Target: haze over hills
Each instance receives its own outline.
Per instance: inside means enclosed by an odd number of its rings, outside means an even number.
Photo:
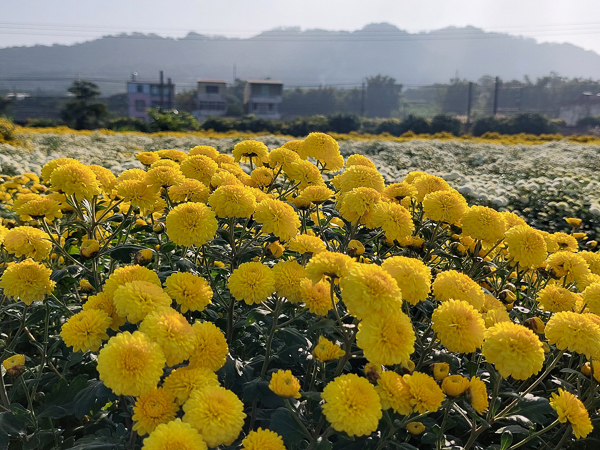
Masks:
[[[292,28],[270,30],[248,39],[218,37],[189,33],[185,38],[175,39],[137,33],[107,37],[71,46],[56,45],[52,46],[16,47],[0,49],[0,90],[31,90],[38,88],[64,91],[75,77],[94,80],[99,84],[104,95],[122,92],[132,72],[138,72],[140,80],[158,80],[158,71],[163,70],[178,86],[178,91],[194,88],[196,78],[222,78],[232,82],[234,63],[238,79],[271,77],[282,80],[286,86],[308,86],[358,84],[365,77],[382,74],[391,76],[406,86],[448,82],[457,72],[460,78],[475,81],[483,75],[499,76],[504,80],[521,79],[526,75],[533,79],[554,72],[566,77],[597,78],[600,73],[600,55],[571,44],[538,43],[534,40],[500,33],[490,33],[474,27],[454,28],[412,34],[388,24],[373,24],[356,31],[301,30]]]

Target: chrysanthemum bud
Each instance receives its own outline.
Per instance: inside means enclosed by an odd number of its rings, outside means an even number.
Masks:
[[[82,257],[88,258],[92,258],[98,253],[99,249],[99,241],[92,239],[88,239],[83,241],[80,249],[80,253]]]
[[[381,365],[371,363],[367,363],[365,366],[364,370],[366,378],[370,381],[374,383],[375,382],[380,378],[382,372],[382,368]]]
[[[157,222],[153,227],[153,232],[156,234],[162,234],[165,230],[165,224],[161,222]]]
[[[581,225],[582,219],[578,218],[566,218],[565,220],[571,227],[576,228],[580,227]]]
[[[265,253],[267,257],[278,258],[280,258],[283,254],[285,250],[285,247],[278,241],[277,241],[270,243],[266,248]]]
[[[452,376],[445,377],[442,382],[442,389],[448,396],[453,397],[458,397],[461,395],[469,388],[470,384],[469,380],[461,375],[450,375]]]
[[[365,247],[364,246],[360,241],[356,240],[351,240],[348,245],[348,255],[352,257],[358,256],[362,255],[365,251]]]
[[[17,354],[10,357],[6,359],[2,363],[7,372],[11,377],[15,378],[21,375],[25,370],[25,356],[21,354]]]
[[[449,364],[445,363],[441,362],[443,363],[434,363],[433,366],[433,375],[436,381],[442,380],[448,376],[450,367],[449,368]]]
[[[422,434],[425,430],[425,426],[420,422],[411,422],[405,426],[407,430],[411,435],[416,436]]]
[[[587,362],[581,366],[581,373],[586,376],[590,376],[591,374],[591,367],[590,362]]]
[[[503,303],[508,304],[513,303],[516,299],[516,295],[510,290],[506,289],[502,291],[501,291],[498,296],[499,298]]]
[[[593,241],[589,241],[585,244],[587,248],[591,249],[595,248],[598,244],[598,242],[594,240]]]
[[[524,324],[525,326],[533,331],[538,334],[543,334],[545,329],[545,325],[544,323],[540,318],[536,316],[525,320]]]
[[[145,266],[151,262],[153,258],[153,253],[151,249],[146,248],[146,249],[139,250],[135,255],[133,261],[134,264],[142,266]]]

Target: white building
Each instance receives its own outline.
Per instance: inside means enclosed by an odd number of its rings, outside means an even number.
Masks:
[[[281,118],[280,107],[282,99],[283,82],[266,79],[264,80],[247,80],[244,90],[244,109],[247,114],[254,114],[257,118],[273,119],[277,119]]]

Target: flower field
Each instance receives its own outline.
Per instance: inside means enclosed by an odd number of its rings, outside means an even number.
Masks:
[[[141,449],[150,450],[223,448],[255,450],[396,449],[436,449],[597,448],[600,369],[600,256],[596,251],[599,182],[595,180],[600,146],[561,140],[531,144],[439,139],[383,140],[335,140],[326,134],[312,133],[302,141],[279,137],[22,132],[19,145],[0,144],[2,223],[0,227],[1,303],[0,449]]]

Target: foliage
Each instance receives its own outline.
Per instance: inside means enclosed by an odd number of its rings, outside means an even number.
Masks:
[[[518,114],[512,117],[497,118],[493,117],[487,117],[476,120],[473,125],[472,132],[474,136],[481,136],[488,132],[492,132],[502,134],[518,134],[523,133],[540,135],[543,134],[551,134],[556,132],[556,126],[545,116],[535,113]]]
[[[587,369],[582,343],[567,330],[580,328],[600,337],[595,297],[580,297],[587,284],[599,289],[597,263],[580,265],[577,273],[561,273],[556,259],[584,260],[582,251],[595,246],[576,234],[582,225],[571,218],[564,233],[545,235],[531,229],[543,258],[537,266],[522,265],[512,245],[516,216],[501,216],[492,210],[462,207],[450,224],[437,217],[434,199],[442,193],[461,199],[440,177],[412,172],[402,186],[384,186],[381,170],[349,166],[335,180],[324,168],[329,158],[341,156],[334,141],[320,134],[304,141],[316,174],[311,189],[300,190],[293,167],[284,165],[267,184],[257,185],[247,173],[254,165],[276,164],[276,153],[270,150],[273,162],[256,154],[269,149],[257,142],[238,142],[232,155],[251,160],[234,168],[229,159],[214,152],[200,169],[211,167],[216,175],[206,181],[215,190],[224,172],[231,169],[229,183],[243,195],[231,199],[251,206],[248,216],[218,213],[231,205],[214,203],[206,185],[188,178],[191,156],[171,149],[138,156],[142,162],[162,161],[151,169],[147,164],[139,187],[147,187],[152,202],[139,206],[139,190],[127,193],[131,180],[118,181],[97,170],[95,175],[81,162],[55,161],[45,165],[41,184],[34,175],[3,177],[1,204],[14,215],[2,226],[0,329],[5,339],[0,357],[8,371],[0,375],[0,445],[4,448],[141,449],[145,441],[133,431],[133,407],[141,401],[126,393],[116,396],[113,384],[97,372],[105,350],[127,332],[159,326],[125,322],[101,336],[101,350],[73,351],[65,331],[98,292],[105,292],[113,306],[120,305],[129,286],[115,271],[143,271],[174,296],[171,314],[180,314],[186,324],[208,323],[218,333],[205,342],[200,340],[182,362],[167,366],[156,384],[189,364],[209,364],[200,356],[218,337],[228,344],[221,368],[215,367],[219,383],[243,404],[246,421],[222,448],[239,448],[242,440],[259,427],[280,434],[288,450],[327,449],[439,449],[449,444],[463,448],[532,448],[574,445],[581,430],[582,415],[597,423],[600,400],[594,368],[600,345],[596,339],[589,340],[594,365]],[[28,306],[9,293],[22,286],[8,284],[8,278],[31,255],[51,270],[54,291]],[[175,273],[190,273],[212,288],[211,304],[187,312],[167,281]],[[536,350],[502,362],[502,354],[519,351],[521,343],[500,344],[494,354],[486,350],[505,323],[512,323]],[[447,337],[462,321],[441,315],[446,306],[458,306],[477,322],[461,334],[475,342],[475,350],[459,350]],[[568,289],[576,300],[566,314],[543,309],[538,296],[547,285]],[[553,397],[561,388],[581,399],[580,415],[559,416]],[[15,235],[31,228],[45,232],[48,254],[33,254]],[[333,252],[305,251],[280,237],[279,224],[286,224],[305,239]],[[300,278],[307,287],[322,281],[325,312],[313,313],[313,298],[293,289]],[[565,316],[571,320],[560,339],[575,339],[572,349],[540,332],[541,325],[550,328]],[[541,365],[524,378],[504,376],[506,365],[521,364],[532,357]],[[316,348],[324,337],[341,347],[327,363]],[[58,201],[62,217],[31,208],[42,199]],[[177,414],[179,418],[212,388],[202,385]],[[456,391],[444,380],[444,365],[468,390]],[[258,266],[262,278],[240,276],[249,261]],[[168,345],[152,334],[155,343],[151,358],[159,358]],[[393,269],[406,256],[413,266],[404,277]],[[593,449],[598,435],[596,429],[576,445]],[[356,380],[358,391],[335,390],[341,380]],[[202,213],[199,219],[178,220],[185,207]],[[371,391],[370,409],[357,417],[352,412],[365,406],[363,393]],[[187,195],[200,195],[193,203],[180,194],[184,183],[195,186]],[[462,279],[460,287],[443,287],[441,279]],[[256,305],[240,297],[261,291]],[[367,426],[366,416],[377,426],[358,434],[355,428]],[[388,352],[407,351],[406,356],[389,359]],[[372,204],[361,203],[362,192],[375,199]],[[478,234],[494,230],[493,242]],[[292,276],[280,276],[291,264],[295,268]],[[179,240],[181,236],[201,239],[190,244]],[[472,220],[484,212],[487,218],[478,225]],[[291,383],[278,386],[273,380],[286,378]],[[333,413],[349,416],[347,421],[336,419]],[[400,215],[388,218],[386,211],[396,211]],[[324,199],[309,200],[318,191]],[[153,292],[163,289],[151,283]],[[397,336],[397,324],[405,334]],[[134,366],[145,361],[129,360]]]
[[[51,119],[41,118],[38,118],[34,119],[28,119],[24,126],[26,127],[33,128],[50,128],[57,127],[57,122]]]
[[[16,129],[13,123],[8,119],[4,117],[0,117],[0,142],[9,142],[15,139],[15,133]]]
[[[62,119],[68,126],[78,130],[100,128],[104,120],[108,115],[108,109],[106,105],[95,101],[100,94],[98,87],[95,83],[83,80],[75,80],[72,85],[68,90],[75,98],[67,101],[61,113]]]
[[[398,110],[400,105],[400,96],[402,89],[402,85],[396,83],[395,79],[391,77],[378,74],[377,76],[367,78],[366,101],[366,112],[369,117],[390,117],[392,113]]]
[[[184,111],[180,112],[176,110],[164,110],[162,111],[158,108],[148,110],[148,115],[150,119],[150,123],[149,130],[154,132],[161,131],[181,131],[194,130],[198,129],[198,123],[192,115]]]
[[[432,118],[430,125],[430,132],[434,134],[436,133],[447,132],[452,134],[455,136],[460,136],[462,129],[462,122],[458,119],[448,114],[438,114]]]
[[[123,132],[126,131],[150,132],[150,126],[148,123],[141,119],[136,118],[120,117],[121,118],[111,119],[106,127],[111,130]]]

